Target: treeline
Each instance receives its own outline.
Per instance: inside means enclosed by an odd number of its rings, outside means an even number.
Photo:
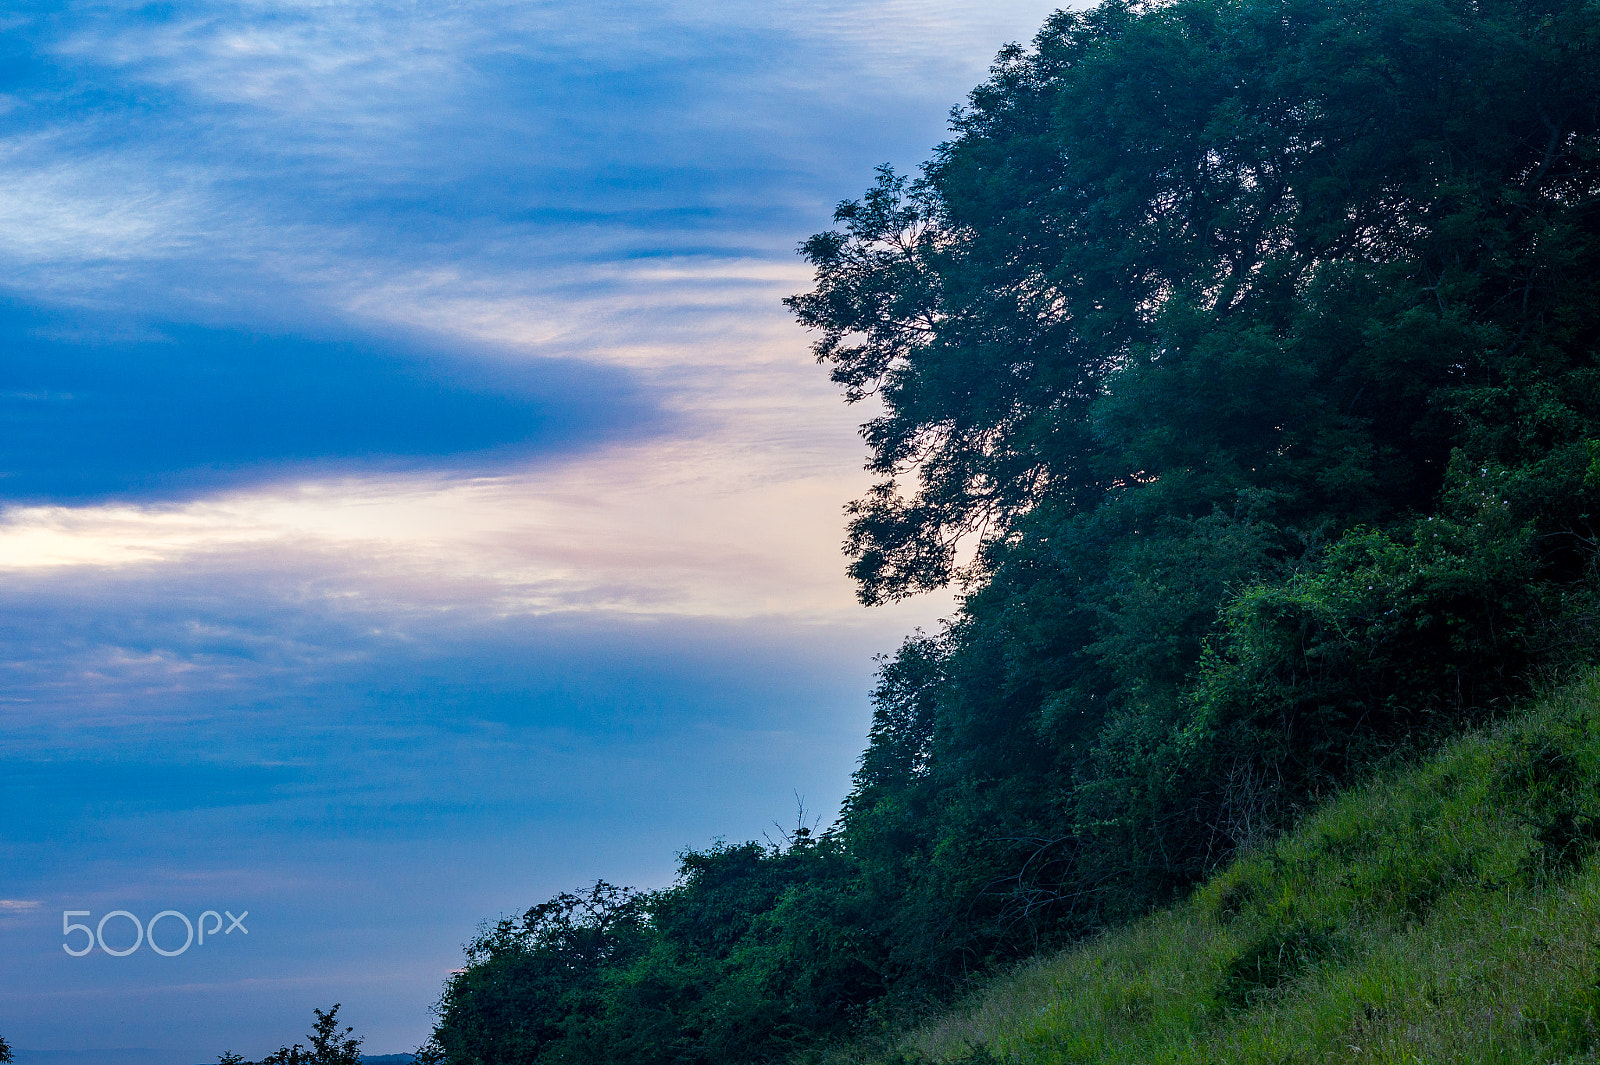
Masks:
[[[947,628],[911,637],[880,673],[871,737],[838,823],[819,836],[687,853],[674,887],[640,895],[601,884],[487,929],[445,989],[428,1058],[467,1063],[767,1062],[803,1055],[862,1020],[946,993],[976,971],[1148,911],[1361,772],[1438,740],[1596,648],[1600,430],[1600,4],[1579,0],[1181,0],[1056,13],[1029,48],[1006,48],[917,180],[883,169],[868,194],[837,209],[837,228],[804,243],[817,287],[788,301],[848,399],[881,405],[863,431],[880,484],[850,507],[851,572],[869,605],[959,581],[966,596]]]

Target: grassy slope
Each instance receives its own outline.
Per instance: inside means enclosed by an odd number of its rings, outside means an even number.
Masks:
[[[1336,799],[1274,845],[1241,860],[1202,887],[1188,902],[1122,931],[1017,970],[907,1040],[894,1059],[1047,1063],[1294,1063],[1305,1062],[1464,1063],[1600,1061],[1600,863],[1594,854],[1600,815],[1600,692],[1599,674],[1486,733],[1466,736],[1419,768]]]

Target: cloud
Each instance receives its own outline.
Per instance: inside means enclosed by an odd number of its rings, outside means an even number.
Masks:
[[[478,475],[537,454],[571,452],[605,439],[643,435],[664,424],[650,400],[623,371],[566,360],[526,360],[513,369],[373,336],[315,339],[162,323],[144,328],[145,337],[95,333],[96,321],[81,314],[47,316],[14,308],[0,315],[0,414],[9,428],[0,444],[0,498],[13,503],[172,498],[294,476],[346,476],[355,471],[469,468]]]
[[[94,17],[36,18],[16,39],[32,42],[0,131],[0,254],[13,259],[12,283],[65,296],[129,291],[160,278],[142,297],[204,305],[268,286],[314,292],[323,273],[406,264],[450,270],[465,263],[518,270],[604,255],[701,242],[718,254],[753,235],[786,260],[803,213],[816,220],[839,193],[864,183],[870,165],[886,157],[913,163],[937,140],[950,89],[976,80],[1008,26],[1030,28],[1049,6],[830,2],[777,5],[617,2],[573,8],[557,3],[205,3],[97,11]],[[571,244],[574,225],[594,241],[588,252]],[[125,267],[142,255],[154,269],[140,276]]]
[[[717,439],[631,445],[564,459],[547,458],[529,472],[462,480],[426,474],[373,480],[320,480],[172,504],[13,508],[0,525],[0,570],[42,581],[53,571],[81,581],[108,570],[173,567],[214,572],[225,586],[227,573],[288,571],[304,574],[303,586],[319,596],[366,603],[395,617],[447,609],[487,618],[573,612],[618,616],[785,617],[795,624],[845,621],[858,613],[835,546],[839,533],[838,507],[859,478],[834,466],[808,467],[805,452],[785,453],[779,439],[725,452]]]

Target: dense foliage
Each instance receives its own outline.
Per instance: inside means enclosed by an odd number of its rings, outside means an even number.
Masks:
[[[942,993],[971,971],[1137,914],[1172,896],[1366,766],[1440,737],[1526,689],[1531,677],[1593,651],[1600,466],[1600,5],[1589,0],[1110,0],[1092,11],[1053,15],[1030,49],[1006,49],[918,180],[881,170],[876,185],[804,246],[817,288],[788,301],[849,399],[878,405],[863,431],[880,485],[850,508],[848,549],[864,603],[962,581],[964,605],[944,630],[912,637],[882,669],[870,742],[838,825],[786,848],[722,847],[686,855],[679,884],[660,894],[567,896],[484,934],[442,1000],[436,1052],[449,1062],[759,1062],[789,1055],[859,1018],[867,1004]]]
[[[1276,840],[1215,874],[1185,901],[1083,944],[1019,965],[887,1047],[858,1046],[839,1058],[854,1065],[1078,1065],[1306,1065],[1353,1060],[1391,1065],[1593,1064],[1600,1060],[1600,963],[1593,932],[1600,923],[1600,675],[1593,674],[1487,729],[1471,731],[1417,764],[1343,793]]]

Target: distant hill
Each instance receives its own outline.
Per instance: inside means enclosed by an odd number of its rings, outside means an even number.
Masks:
[[[170,1051],[146,1048],[116,1048],[74,1051],[52,1050],[33,1050],[23,1047],[15,1048],[14,1057],[15,1065],[171,1065],[173,1058]]]

